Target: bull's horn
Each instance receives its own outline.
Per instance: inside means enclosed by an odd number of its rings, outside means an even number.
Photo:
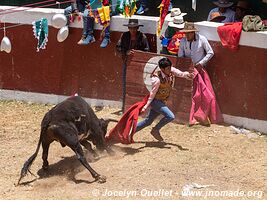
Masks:
[[[114,119],[106,118],[108,119],[104,119],[107,123],[112,122],[118,122],[118,120]]]

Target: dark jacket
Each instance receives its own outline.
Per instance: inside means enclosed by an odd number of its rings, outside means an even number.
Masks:
[[[149,46],[147,38],[142,32],[138,31],[137,34],[137,39],[136,44],[134,48],[131,48],[131,36],[129,31],[125,32],[124,32],[121,37],[116,46],[117,50],[124,55],[131,49],[139,50],[144,51],[149,51]]]

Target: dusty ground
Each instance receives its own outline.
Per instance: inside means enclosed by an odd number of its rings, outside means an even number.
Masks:
[[[95,182],[88,172],[80,164],[70,149],[61,147],[59,143],[52,143],[49,154],[50,169],[47,175],[41,169],[41,150],[31,168],[32,173],[36,175],[36,178],[30,174],[23,179],[23,185],[16,186],[21,168],[26,160],[35,151],[39,137],[40,123],[44,113],[50,109],[52,105],[46,105],[9,101],[1,101],[0,106],[0,149],[1,153],[0,174],[0,198],[5,200],[34,199],[42,200],[65,199],[81,200],[86,199],[123,199],[127,198],[134,199],[267,199],[267,137],[253,133],[248,136],[243,134],[233,134],[228,126],[213,125],[209,127],[196,126],[191,128],[184,125],[169,124],[162,131],[162,135],[165,139],[165,143],[156,142],[149,133],[150,128],[146,128],[135,136],[136,143],[131,145],[117,145],[113,148],[116,152],[116,156],[109,156],[104,153],[98,161],[89,163],[98,172],[107,177],[107,182],[102,184]],[[111,117],[119,119],[119,115],[111,114],[119,110],[106,108],[96,113],[100,117]],[[195,188],[191,189],[190,197],[186,197],[186,189],[194,184]],[[210,185],[204,188],[197,187],[205,185]],[[110,124],[109,128],[115,125]]]

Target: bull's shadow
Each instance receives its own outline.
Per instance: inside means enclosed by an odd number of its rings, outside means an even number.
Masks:
[[[172,149],[170,148],[174,147],[180,150],[181,151],[188,151],[190,150],[181,146],[182,145],[175,144],[168,142],[161,142],[151,141],[147,142],[143,141],[135,141],[136,144],[144,144],[144,146],[137,148],[130,147],[124,146],[113,145],[112,148],[113,149],[116,151],[116,149],[118,149],[123,152],[126,153],[125,156],[128,155],[132,155],[141,152],[142,149],[149,148],[153,148],[168,149]]]
[[[76,179],[75,175],[76,176],[79,173],[85,170],[88,171],[88,177],[86,176],[88,179],[91,179],[91,177],[90,173],[78,160],[76,155],[72,155],[74,156],[66,157],[62,157],[62,159],[55,163],[49,165],[49,167],[47,170],[39,169],[37,173],[39,177],[38,179],[44,179],[55,176],[63,176],[67,178],[67,179],[76,183],[91,183],[96,182],[96,180],[92,180],[92,181]],[[86,158],[89,163],[96,161],[97,160],[91,160],[91,158],[88,158],[88,156],[86,152],[85,154]]]

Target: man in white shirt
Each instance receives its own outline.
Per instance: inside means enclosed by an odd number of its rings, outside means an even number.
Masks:
[[[151,75],[152,89],[148,100],[145,106],[143,107],[141,112],[145,112],[149,106],[151,107],[148,116],[142,121],[138,123],[136,128],[136,132],[151,124],[156,118],[158,116],[161,114],[164,116],[155,127],[152,128],[151,133],[153,137],[159,141],[164,141],[160,134],[160,129],[168,123],[172,121],[175,117],[172,111],[168,108],[166,104],[167,100],[170,95],[173,85],[174,87],[174,82],[175,76],[184,78],[188,79],[192,79],[194,75],[188,72],[187,71],[183,72],[173,67],[171,62],[167,57],[160,59],[158,63],[159,71],[154,70]]]
[[[213,57],[214,53],[208,41],[204,36],[200,35],[192,22],[186,22],[183,30],[180,31],[185,32],[186,37],[181,40],[178,55],[178,57],[187,57],[191,58],[194,68],[194,72],[195,76],[193,81],[193,85],[192,104],[190,115],[189,124],[192,125],[200,123],[202,125],[208,126],[212,123],[218,123],[222,121],[222,116],[219,107],[217,103],[215,94],[209,77],[205,67],[209,60]]]
[[[184,38],[180,41],[180,45],[178,53],[178,57],[189,57],[191,58],[193,63],[196,68],[200,68],[205,66],[209,60],[213,57],[214,53],[214,52],[209,43],[206,37],[199,34],[193,23],[187,22],[186,23],[184,29],[180,31],[186,32],[185,33],[186,37]]]

